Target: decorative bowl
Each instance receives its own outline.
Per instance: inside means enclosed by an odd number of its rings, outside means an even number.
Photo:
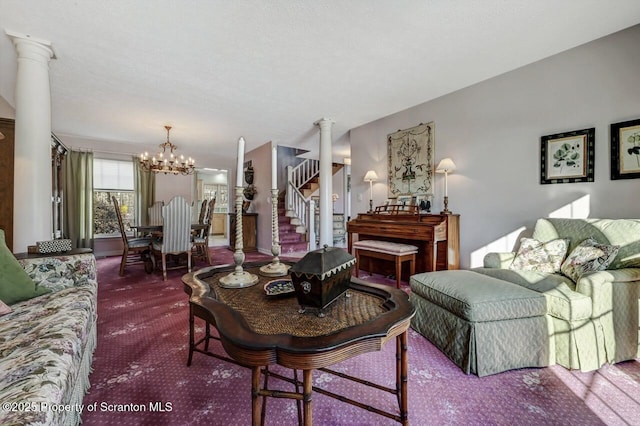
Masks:
[[[291,279],[277,279],[267,282],[264,286],[264,291],[268,297],[284,297],[291,296],[295,294],[295,290]]]

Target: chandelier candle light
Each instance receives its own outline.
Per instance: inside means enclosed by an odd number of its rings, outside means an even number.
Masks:
[[[245,255],[243,251],[242,207],[243,199],[243,176],[245,140],[241,137],[238,141],[237,172],[237,181],[235,191],[236,202],[235,205],[236,224],[235,251],[233,257],[235,265],[235,271],[220,279],[220,285],[225,288],[239,288],[254,286],[259,280],[258,276],[243,270],[242,266],[245,259]]]
[[[445,214],[451,214],[451,211],[448,210],[448,174],[453,172],[457,169],[455,165],[451,158],[443,158],[439,163],[436,169],[436,173],[444,173],[445,177],[444,182],[444,210],[440,213]]]
[[[369,182],[370,184],[370,193],[369,208],[369,212],[372,213],[373,211],[373,196],[372,185],[373,181],[379,180],[376,172],[372,170],[369,170],[365,175],[364,180],[365,182]]]
[[[168,125],[164,127],[167,131],[167,141],[158,146],[163,150],[158,153],[158,157],[149,158],[148,151],[140,155],[140,164],[143,170],[158,173],[162,173],[166,174],[170,173],[176,175],[180,174],[185,175],[193,174],[195,170],[194,165],[195,161],[190,157],[186,160],[182,154],[179,159],[174,153],[177,148],[177,146],[170,142],[169,133],[172,127]],[[169,152],[167,156],[167,149],[169,149]]]
[[[277,208],[278,198],[277,171],[277,146],[272,146],[272,171],[271,194],[272,216],[272,246],[271,250],[274,257],[271,263],[260,268],[260,273],[263,275],[273,277],[284,276],[288,274],[289,266],[282,263],[280,263],[279,257],[281,248],[279,242],[278,217],[278,212]]]

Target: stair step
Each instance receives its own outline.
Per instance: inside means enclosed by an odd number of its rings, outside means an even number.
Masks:
[[[281,244],[281,253],[284,255],[291,253],[304,252],[308,251],[308,243],[306,242],[299,242],[295,243],[287,243]]]
[[[294,233],[287,233],[289,234],[280,235],[279,238],[280,243],[292,243],[299,242],[303,241],[303,236],[302,234]]]

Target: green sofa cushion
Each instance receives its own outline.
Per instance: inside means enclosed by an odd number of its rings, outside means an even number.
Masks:
[[[50,292],[47,288],[37,287],[33,280],[27,274],[8,248],[5,241],[4,231],[0,229],[0,300],[9,305],[35,297]]]
[[[548,241],[559,238],[570,238],[569,253],[573,251],[580,243],[590,237],[602,244],[615,245],[620,246],[618,254],[607,269],[617,269],[635,267],[640,267],[640,219],[577,219],[546,218],[537,220],[532,237],[540,241]]]
[[[567,277],[560,274],[548,274],[531,271],[519,271],[491,268],[473,268],[475,272],[513,283],[543,294],[547,301],[547,313],[551,316],[569,321],[575,321],[589,319],[592,314],[592,301],[590,297],[586,295],[575,291],[575,283]]]
[[[546,315],[546,303],[543,295],[518,285],[466,270],[453,270],[423,273],[414,275],[410,279],[411,290],[425,299],[470,322],[481,322],[540,316]]]

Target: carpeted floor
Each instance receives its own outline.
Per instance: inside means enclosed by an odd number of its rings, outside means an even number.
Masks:
[[[196,353],[192,366],[186,367],[188,340],[188,302],[180,279],[186,270],[169,271],[169,280],[163,283],[161,274],[146,275],[140,266],[129,267],[125,277],[118,276],[119,257],[99,259],[98,344],[94,357],[90,390],[83,403],[94,410],[83,412],[83,425],[247,425],[251,424],[250,370]],[[567,370],[559,366],[540,369],[522,369],[482,378],[466,375],[423,337],[410,329],[409,338],[409,420],[412,425],[557,425],[640,424],[640,364],[638,360],[605,367],[596,372],[584,373]],[[375,425],[398,424],[388,419],[315,393],[313,411],[314,425]],[[395,345],[389,344],[380,352],[363,355],[337,365],[335,369],[393,388]],[[314,372],[314,384],[390,411],[398,409],[392,395],[319,372]],[[280,399],[268,399],[266,425],[292,425],[297,423],[294,401]],[[213,256],[217,264],[232,263],[232,251],[214,248]],[[375,276],[364,279],[394,285],[394,280]],[[247,254],[247,261],[269,257]],[[283,390],[292,390],[292,385],[282,384]],[[218,344],[215,351],[224,354]],[[280,384],[273,378],[270,385]],[[204,324],[197,323],[200,332]],[[288,375],[287,370],[275,369]]]

